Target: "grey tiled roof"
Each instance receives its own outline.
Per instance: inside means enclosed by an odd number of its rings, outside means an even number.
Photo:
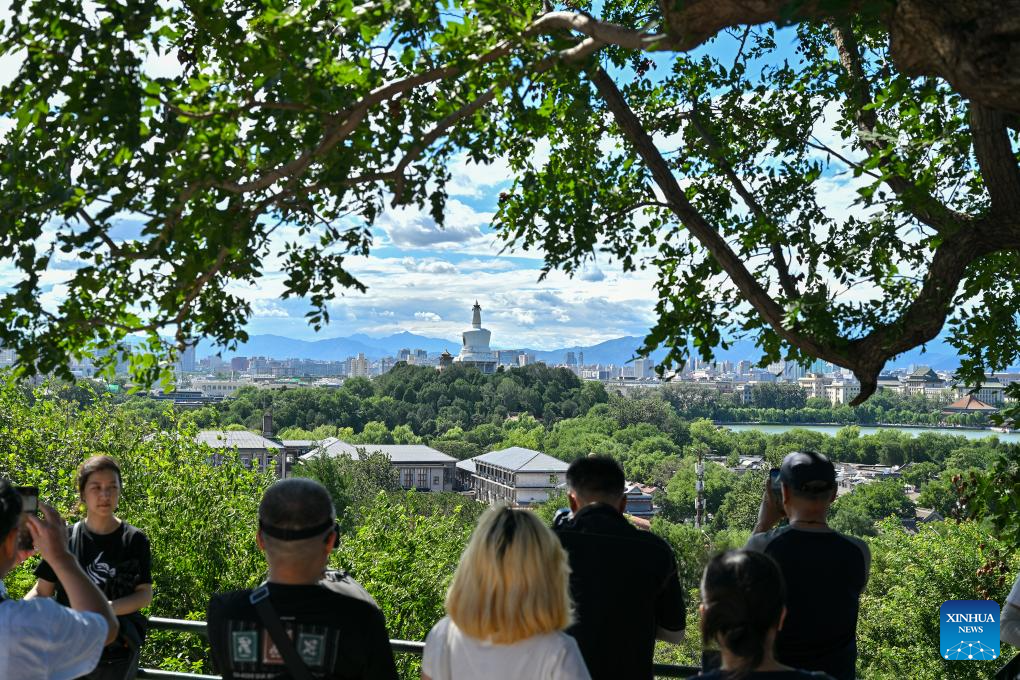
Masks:
[[[388,456],[392,463],[399,464],[425,463],[440,464],[457,462],[455,458],[425,445],[393,445],[371,444],[351,444],[334,437],[330,437],[320,442],[320,446],[306,454],[301,458],[312,458],[324,453],[330,457],[342,455],[351,456],[356,453],[358,449],[364,449],[367,454],[379,452]]]
[[[473,475],[476,471],[476,467],[474,459],[468,459],[466,460],[462,460],[457,462],[456,466],[458,469],[463,470]]]
[[[280,449],[282,444],[250,431],[210,430],[203,430],[196,435],[196,443],[205,444],[213,448],[262,449]]]
[[[487,453],[472,459],[477,462],[483,462],[517,472],[565,472],[569,466],[565,462],[543,453],[522,447],[511,447],[507,449]]]

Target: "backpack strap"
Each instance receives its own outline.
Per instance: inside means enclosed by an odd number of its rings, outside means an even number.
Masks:
[[[70,534],[70,541],[69,545],[71,553],[78,559],[80,565],[81,549],[81,536],[83,520],[79,520],[72,526]]]
[[[277,650],[282,656],[289,672],[294,680],[313,680],[311,673],[303,660],[299,655],[292,640],[287,634],[277,613],[269,600],[269,591],[267,585],[264,584],[251,593],[249,600],[256,610],[263,625],[269,634]]]

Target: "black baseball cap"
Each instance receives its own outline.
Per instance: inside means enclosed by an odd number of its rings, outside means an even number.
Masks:
[[[836,475],[834,466],[824,455],[814,452],[792,452],[785,456],[780,469],[780,476],[783,482],[796,491],[819,492],[833,489],[836,485]]]

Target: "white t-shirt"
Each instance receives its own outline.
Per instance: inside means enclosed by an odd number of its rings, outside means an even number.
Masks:
[[[538,635],[510,644],[495,644],[473,638],[462,633],[448,617],[443,617],[427,635],[421,670],[433,680],[454,680],[484,678],[488,680],[518,680],[522,678],[537,680],[591,680],[575,639],[561,632]]]
[[[36,598],[29,600],[5,600],[0,603],[0,677],[22,680],[69,680],[82,676],[94,669],[98,663],[108,634],[107,621],[98,613],[73,611],[48,598]]]

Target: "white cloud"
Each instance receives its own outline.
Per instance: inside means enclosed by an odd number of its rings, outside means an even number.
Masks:
[[[278,304],[272,301],[266,300],[257,300],[252,303],[252,316],[258,318],[286,318],[290,316],[288,312]]]
[[[414,318],[420,320],[437,322],[442,320],[441,316],[435,313],[431,312],[418,311],[414,313]]]
[[[419,259],[410,257],[405,257],[400,261],[408,271],[414,272],[434,274],[457,274],[458,270],[456,266],[444,260],[432,258]]]
[[[447,202],[445,226],[441,227],[426,212],[413,207],[407,207],[391,210],[382,215],[378,223],[394,246],[408,248],[448,248],[464,245],[472,245],[479,247],[492,241],[492,237],[484,234],[481,228],[489,226],[494,213],[477,211],[456,199]]]

